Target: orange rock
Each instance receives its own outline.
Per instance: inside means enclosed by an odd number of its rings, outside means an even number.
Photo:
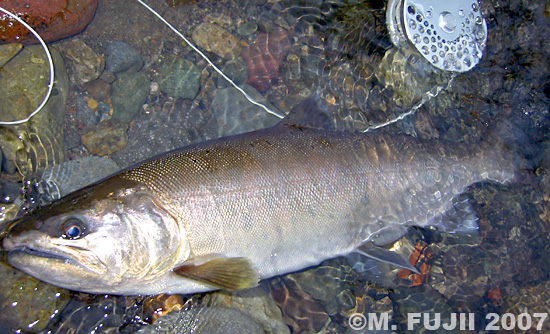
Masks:
[[[95,13],[97,6],[97,0],[31,0],[27,1],[7,0],[0,0],[0,7],[18,15],[22,19],[37,31],[40,36],[47,42],[53,41],[73,35],[83,30],[92,19]],[[17,41],[26,44],[32,44],[38,42],[31,32],[18,22],[2,12],[0,16],[0,44]]]

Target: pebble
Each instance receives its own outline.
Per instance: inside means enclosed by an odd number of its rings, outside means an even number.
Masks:
[[[232,19],[228,15],[221,13],[211,13],[206,16],[205,21],[217,24],[222,27],[226,29],[227,29],[231,27],[233,23]]]
[[[70,60],[69,64],[72,68],[75,79],[80,85],[96,79],[100,76],[105,66],[105,61],[102,55],[99,55],[81,40],[76,38],[61,44],[60,46],[64,56]]]
[[[75,117],[78,121],[80,125],[84,127],[97,124],[99,121],[99,115],[89,104],[84,98],[84,97],[80,95],[76,98],[75,113],[76,113]]]
[[[110,154],[125,147],[128,141],[127,128],[128,130],[128,124],[114,119],[109,120],[105,120],[96,125],[89,126],[83,129],[84,134],[81,138],[82,142],[85,147],[92,155],[103,156]]]
[[[209,52],[213,52],[220,57],[227,59],[232,59],[239,55],[241,51],[241,47],[238,39],[233,35],[223,28],[216,24],[208,23],[202,23],[196,27],[192,34],[192,38],[198,47]]]
[[[136,49],[126,43],[119,41],[112,41],[105,49],[105,59],[106,69],[116,74],[124,71],[135,72],[139,71],[143,65],[143,59]]]
[[[149,95],[150,83],[150,77],[145,73],[124,72],[117,76],[117,80],[112,84],[113,90],[112,102],[113,104],[113,118],[128,123],[132,120],[139,111]]]
[[[197,94],[199,90],[199,83],[200,73],[194,64],[183,58],[169,58],[164,62],[159,71],[159,79],[158,83],[161,90],[170,96],[176,98],[193,99]]]
[[[111,94],[111,86],[101,79],[97,79],[86,83],[83,87],[86,92],[92,97],[96,100],[99,101],[105,100],[109,98]]]
[[[250,35],[254,33],[258,30],[258,26],[256,23],[250,22],[246,22],[244,23],[238,27],[237,32],[238,34],[242,36],[246,36]]]

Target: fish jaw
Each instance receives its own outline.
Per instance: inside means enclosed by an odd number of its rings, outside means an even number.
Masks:
[[[59,276],[68,272],[80,272],[89,277],[93,277],[107,274],[108,269],[105,265],[95,254],[77,246],[64,244],[62,239],[53,238],[44,233],[37,231],[30,231],[21,235],[4,238],[2,245],[4,250],[8,252],[7,258],[9,263],[15,267],[33,276],[38,277],[49,283],[56,284]]]
[[[91,201],[86,196],[76,196],[67,199],[70,205],[59,202],[58,207],[48,208],[12,223],[2,240],[3,249],[8,252],[7,259],[10,264],[24,272],[48,283],[68,289],[91,293],[100,293],[134,295],[140,293],[141,289],[149,289],[153,291],[162,287],[158,282],[169,274],[174,262],[180,257],[185,259],[189,248],[181,243],[178,224],[149,194],[147,189],[143,187],[112,189],[112,182],[96,186],[105,188],[109,185],[109,191],[99,191],[108,195],[104,197],[97,196]],[[70,221],[82,223],[82,231],[79,236],[71,237],[65,228]],[[82,199],[89,201],[83,204],[78,201]],[[90,188],[82,190],[90,193]]]

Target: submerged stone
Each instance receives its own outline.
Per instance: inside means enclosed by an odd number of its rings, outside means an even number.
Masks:
[[[192,38],[199,48],[203,49],[209,52],[213,52],[220,57],[227,59],[231,59],[237,56],[241,53],[241,47],[238,39],[233,35],[218,25],[210,23],[202,23],[193,30]]]
[[[112,98],[113,106],[113,118],[128,123],[132,120],[139,111],[149,95],[150,85],[150,81],[149,76],[145,73],[122,73],[117,76],[117,78],[113,84],[113,94]]]
[[[103,156],[114,152],[121,149],[126,146],[128,139],[127,131],[128,127],[128,124],[114,119],[110,120],[105,120],[96,125],[89,126],[83,129],[84,134],[81,139],[83,144],[90,153],[97,156]]]
[[[135,72],[139,71],[143,65],[143,60],[141,56],[136,49],[126,43],[119,41],[114,41],[108,45],[105,50],[105,55],[106,69],[113,73],[117,73],[126,71]]]
[[[213,116],[218,124],[219,136],[226,136],[255,130],[259,128],[265,128],[275,125],[280,119],[268,113],[260,107],[253,104],[244,97],[243,94],[233,87],[229,87],[218,91],[213,100],[211,106],[214,114]],[[275,107],[265,101],[261,94],[252,87],[245,84],[242,87],[248,95],[256,101],[265,104],[270,110],[276,110]]]
[[[159,86],[162,91],[175,98],[193,99],[197,95],[199,88],[199,83],[200,73],[194,64],[187,60],[182,58],[171,58],[166,60],[159,71]]]
[[[55,68],[55,80],[52,94],[42,110],[27,122],[19,125],[5,126],[0,126],[0,145],[3,151],[3,170],[11,175],[17,170],[24,176],[29,179],[34,175],[38,176],[46,167],[59,163],[64,160],[63,144],[63,130],[68,92],[68,79],[65,65],[62,57],[55,48],[50,48]],[[25,119],[42,102],[48,87],[50,72],[45,53],[41,46],[32,45],[26,47],[2,67],[2,74],[0,78],[0,121],[13,121]]]
[[[99,55],[81,40],[77,38],[75,38],[61,45],[64,56],[70,60],[70,64],[74,74],[76,81],[80,84],[86,83],[96,79],[100,76],[105,66],[105,61],[102,55]]]

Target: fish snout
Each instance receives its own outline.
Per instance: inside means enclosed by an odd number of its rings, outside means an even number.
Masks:
[[[0,238],[1,244],[0,242],[2,250],[7,252],[16,247],[16,245],[9,237],[3,236],[1,240]]]

